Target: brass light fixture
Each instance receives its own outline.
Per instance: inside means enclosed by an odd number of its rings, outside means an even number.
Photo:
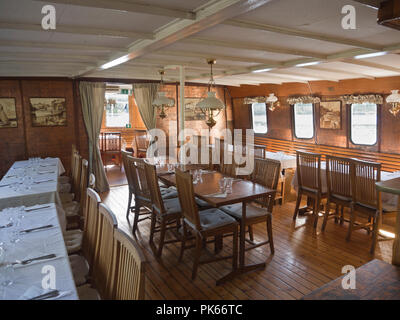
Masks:
[[[388,111],[394,116],[396,116],[400,111],[400,95],[398,92],[398,90],[392,90],[392,93],[386,98],[386,102],[391,104],[392,106],[392,108]]]
[[[160,109],[160,111],[159,115],[161,119],[167,118],[167,114],[165,112],[165,108],[168,108],[174,106],[176,100],[166,97],[166,93],[162,91],[158,91],[160,92],[157,92],[157,97],[154,99],[153,104],[156,108]],[[164,74],[164,70],[160,70],[159,73],[161,77],[160,83],[160,87],[164,84],[163,79]]]
[[[275,104],[275,102],[277,106],[279,106],[279,102],[277,97],[273,94],[275,93],[271,93],[266,99],[266,103],[270,106],[268,107],[270,111],[274,111],[276,107]]]
[[[208,59],[207,62],[210,66],[210,79],[208,83],[208,90],[207,97],[201,101],[196,105],[207,117],[206,123],[210,129],[215,126],[216,122],[214,118],[218,116],[219,114],[225,107],[224,103],[216,97],[216,92],[210,90],[215,84],[213,76],[213,66],[217,61],[214,59]]]

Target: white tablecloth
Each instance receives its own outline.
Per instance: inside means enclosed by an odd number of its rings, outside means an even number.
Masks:
[[[8,207],[27,206],[31,206],[36,204],[49,203],[61,203],[58,193],[58,185],[57,181],[59,175],[63,174],[65,170],[59,158],[47,158],[45,159],[41,159],[39,163],[31,164],[27,161],[19,161],[15,162],[0,182],[0,210]],[[33,183],[28,189],[25,183],[19,185],[18,189],[15,189],[14,184],[22,181],[23,178],[28,176],[32,178]]]
[[[19,242],[10,245],[8,238],[10,228],[4,228],[0,229],[0,241],[6,249],[6,262],[13,262],[17,260],[24,260],[50,254],[55,254],[57,258],[46,260],[33,262],[25,266],[17,265],[13,268],[14,270],[11,274],[13,281],[12,285],[6,286],[0,285],[0,298],[8,300],[15,299],[21,299],[23,295],[27,296],[30,293],[35,296],[46,292],[42,286],[42,279],[50,273],[43,274],[44,266],[54,267],[55,273],[55,289],[65,294],[58,299],[74,300],[78,299],[73,277],[58,218],[55,204],[48,204],[49,207],[31,211],[24,211],[20,229],[23,230],[48,225],[53,225],[53,228],[36,231],[31,233],[21,234]],[[8,209],[0,212],[0,225],[6,224],[10,216],[15,218],[18,214],[15,209]],[[0,267],[0,279],[4,273],[4,265]]]
[[[265,154],[265,158],[270,159],[277,160],[281,162],[281,168],[282,170],[287,169],[296,168],[296,157],[282,152],[270,152],[266,151]]]
[[[383,204],[391,206],[397,207],[397,196],[392,194],[384,193],[382,193],[382,200]],[[327,192],[326,170],[326,162],[324,161],[322,162],[321,163],[321,176],[322,192]],[[395,172],[391,173],[392,172],[381,171],[381,180],[384,181],[400,177],[400,171]],[[297,192],[298,188],[297,170],[296,169],[292,182],[292,186]]]

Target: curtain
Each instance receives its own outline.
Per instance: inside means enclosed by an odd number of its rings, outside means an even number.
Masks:
[[[155,109],[152,103],[156,97],[157,92],[159,88],[159,84],[147,83],[143,84],[133,84],[133,91],[136,104],[138,106],[139,112],[145,125],[148,130],[152,129],[156,127],[156,114]]]
[[[84,121],[87,130],[89,141],[89,171],[95,175],[96,181],[96,190],[99,192],[104,192],[109,190],[109,186],[106,175],[101,158],[98,142],[102,121],[104,109],[105,91],[106,87],[105,83],[80,82],[79,86],[82,105],[82,109]]]

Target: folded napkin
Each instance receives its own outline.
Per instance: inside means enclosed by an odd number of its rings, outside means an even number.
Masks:
[[[225,198],[227,197],[227,193],[226,192],[224,193],[216,193],[205,195],[205,197],[209,197],[220,198]]]
[[[200,169],[200,172],[204,174],[209,173],[214,173],[217,171],[209,170]]]
[[[40,288],[36,286],[31,286],[33,287],[28,288],[22,296],[20,296],[18,300],[29,300],[36,297],[47,293],[52,291],[52,290]],[[58,299],[60,298],[68,295],[71,294],[71,291],[59,291],[59,295],[48,299],[49,300]]]
[[[46,263],[50,261],[57,260],[61,258],[64,258],[64,256],[55,256],[57,257],[46,259],[40,260],[36,260],[26,264],[17,264],[13,265],[14,270],[15,269],[18,269],[34,265],[44,263]],[[23,260],[27,260],[31,258],[25,258],[27,259],[23,259]],[[35,258],[34,256],[33,258]]]
[[[24,207],[26,208],[24,210],[29,212],[30,211],[42,209],[47,208],[51,208],[51,204],[40,204],[32,206],[28,207]]]

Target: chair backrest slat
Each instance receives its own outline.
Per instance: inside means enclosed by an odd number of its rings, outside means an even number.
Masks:
[[[178,192],[179,201],[181,206],[182,214],[189,222],[195,226],[197,230],[201,230],[200,220],[197,205],[195,201],[195,196],[193,186],[193,182],[191,174],[188,172],[184,172],[176,168],[175,176],[176,174],[176,184]]]
[[[113,271],[112,282],[114,286],[113,289],[112,299],[117,300],[143,300],[145,296],[145,260],[141,251],[137,245],[127,234],[120,230],[116,229],[114,233],[113,267]]]
[[[101,203],[99,206],[99,220],[97,226],[97,231],[95,255],[92,277],[94,284],[102,299],[111,299],[112,297],[113,283],[111,282],[112,274],[112,261],[114,246],[114,232],[117,227],[117,219],[111,210],[105,205]]]
[[[326,155],[326,171],[327,189],[328,195],[338,195],[344,197],[351,198],[352,194],[351,185],[351,178],[353,174],[354,166],[352,159],[332,156]]]
[[[159,187],[157,174],[156,170],[156,166],[149,163],[145,161],[143,161],[143,163],[146,175],[147,183],[150,190],[151,202],[156,214],[163,214],[165,211],[164,204],[161,195],[160,187]]]
[[[96,245],[97,230],[98,216],[98,207],[101,200],[98,194],[92,188],[88,188],[86,192],[86,207],[84,213],[84,227],[82,245],[82,250],[84,255],[90,266],[93,265],[95,245]]]
[[[352,185],[353,201],[359,204],[376,208],[378,208],[378,194],[375,183],[381,180],[381,165],[382,164],[353,159],[354,166],[354,170],[353,174]]]
[[[88,187],[88,179],[89,181],[88,172],[88,161],[85,159],[82,160],[81,173],[80,180],[79,197],[78,197],[80,205],[80,212],[81,216],[85,207],[86,197],[86,191]]]
[[[271,159],[254,159],[254,167],[253,172],[249,178],[254,182],[260,184],[270,189],[276,190],[279,182],[281,164],[280,161],[275,160]],[[274,198],[270,196],[262,198],[261,204],[264,206],[269,207],[271,211],[273,206]]]
[[[132,161],[129,161],[128,157],[131,157],[132,159],[132,152],[122,151],[122,159],[125,173],[130,191],[131,192],[133,193],[134,187],[134,174],[133,169],[134,165]]]
[[[304,187],[318,191],[319,189],[320,193],[322,189],[321,186],[321,155],[313,153],[296,151],[297,167],[298,180],[298,184],[300,188]]]

